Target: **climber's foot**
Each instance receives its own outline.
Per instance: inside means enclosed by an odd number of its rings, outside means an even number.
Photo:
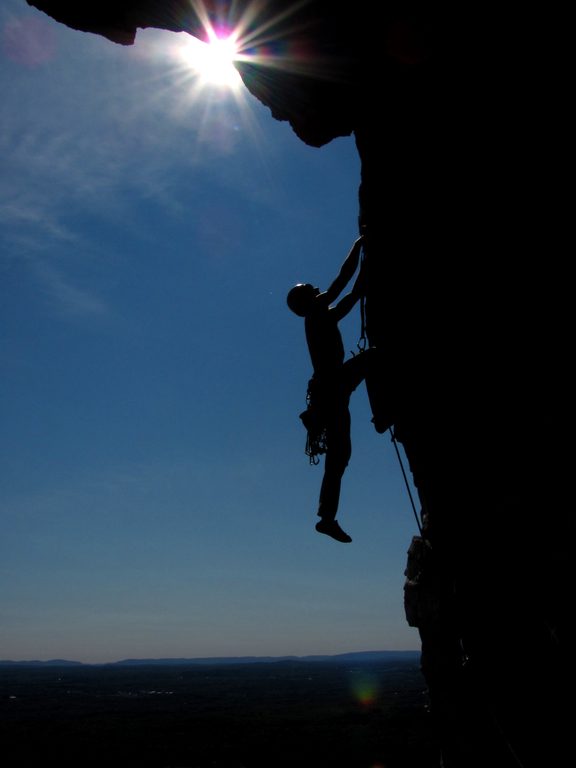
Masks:
[[[327,520],[321,519],[315,526],[316,531],[325,534],[342,543],[350,543],[352,540],[350,536],[342,530],[338,523],[334,520]]]

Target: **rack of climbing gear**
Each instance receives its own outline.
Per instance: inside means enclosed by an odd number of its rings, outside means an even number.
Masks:
[[[317,465],[320,460],[319,456],[326,453],[327,447],[326,429],[325,422],[320,409],[314,401],[314,395],[315,383],[313,379],[309,379],[306,397],[307,408],[299,416],[307,432],[307,436],[305,448],[305,453],[309,458],[310,464]]]

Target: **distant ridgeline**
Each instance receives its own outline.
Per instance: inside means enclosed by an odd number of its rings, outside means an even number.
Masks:
[[[89,664],[81,662],[57,659],[44,661],[32,660],[16,661],[0,660],[0,666],[69,666],[73,667],[84,666],[103,666],[180,665],[213,665],[236,664],[271,663],[288,661],[301,662],[330,662],[357,663],[418,661],[420,655],[420,651],[369,651],[365,652],[356,652],[332,655],[288,656],[257,656],[223,657],[127,659],[114,662],[105,662],[97,664]]]

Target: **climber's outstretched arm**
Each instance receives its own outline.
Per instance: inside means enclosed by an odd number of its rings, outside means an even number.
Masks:
[[[336,320],[339,321],[347,314],[348,314],[355,304],[361,297],[365,291],[363,270],[361,266],[360,271],[350,292],[345,295],[335,306],[331,307],[329,311],[335,313]]]
[[[338,275],[324,294],[324,297],[328,304],[332,304],[342,292],[351,279],[358,266],[363,239],[361,235],[354,243],[340,270]]]

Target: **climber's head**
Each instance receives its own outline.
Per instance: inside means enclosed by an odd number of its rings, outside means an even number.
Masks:
[[[320,292],[319,288],[313,286],[308,284],[298,284],[291,289],[287,296],[287,303],[290,309],[297,315],[301,317],[305,317],[310,312],[314,305],[314,299]]]

